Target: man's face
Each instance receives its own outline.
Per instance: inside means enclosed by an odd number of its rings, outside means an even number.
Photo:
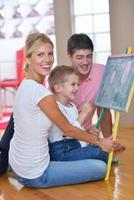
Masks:
[[[91,69],[93,61],[93,53],[91,49],[79,49],[75,51],[72,56],[69,56],[71,63],[72,66],[78,71],[81,76],[86,77],[87,77]]]

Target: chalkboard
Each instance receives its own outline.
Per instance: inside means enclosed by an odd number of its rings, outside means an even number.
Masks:
[[[121,55],[109,56],[107,62],[105,70],[103,75],[101,84],[99,90],[96,100],[95,104],[100,107],[105,108],[112,109],[123,112],[123,111],[127,111],[132,97],[132,95],[134,88],[133,84],[134,76],[134,54],[126,55],[128,54],[125,54]]]

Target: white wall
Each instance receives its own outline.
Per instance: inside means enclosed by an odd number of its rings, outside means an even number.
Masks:
[[[134,50],[134,21],[133,23],[134,15],[134,0],[109,0],[110,4],[110,13],[111,31],[111,42],[112,52],[113,54],[117,53],[121,53],[125,52],[126,47],[131,46],[132,46]],[[134,107],[134,96],[133,98],[128,113],[122,113],[120,123],[123,124],[133,124],[134,126],[134,111],[133,113]]]
[[[67,55],[67,50],[66,52],[67,46],[67,40],[70,36],[72,34],[71,23],[71,18],[70,5],[70,1],[68,0],[54,0],[54,5],[55,23],[55,27],[56,39],[57,55],[57,63],[60,64],[69,64],[68,58]]]

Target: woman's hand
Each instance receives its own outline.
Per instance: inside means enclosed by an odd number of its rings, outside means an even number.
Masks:
[[[115,147],[116,147],[116,143],[112,136],[111,136],[107,138],[99,138],[98,142],[98,146],[105,151],[111,152],[109,151],[114,151]]]

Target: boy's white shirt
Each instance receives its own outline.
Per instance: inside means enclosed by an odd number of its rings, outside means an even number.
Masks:
[[[69,106],[66,106],[61,103],[57,101],[58,106],[61,111],[65,116],[71,124],[81,129],[83,129],[80,124],[78,120],[78,111],[76,105],[73,103],[72,102],[67,105]],[[49,141],[53,143],[54,142],[63,140],[64,138],[68,139],[71,137],[65,136],[64,135],[63,131],[58,128],[54,123],[50,130],[49,135]],[[87,145],[87,143],[83,141],[79,141],[82,147]]]

